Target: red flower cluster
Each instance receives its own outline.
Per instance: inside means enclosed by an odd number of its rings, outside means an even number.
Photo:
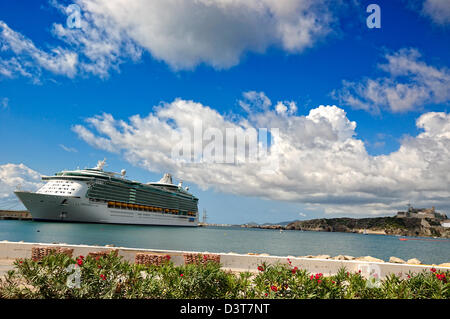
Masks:
[[[76,258],[76,263],[79,264],[77,265],[81,267],[83,264],[83,262],[84,256],[80,256]]]
[[[292,274],[295,274],[297,272],[298,268],[299,267],[294,267],[292,270]]]
[[[183,274],[180,274],[181,277],[183,277]]]
[[[323,281],[320,279],[324,276],[323,275],[322,273],[317,273],[315,276],[313,275],[310,276],[310,279],[312,280],[316,279],[319,284]]]
[[[446,274],[444,273],[440,274],[438,273],[434,274],[436,275],[436,278],[445,283],[447,282]]]
[[[440,273],[442,274],[437,273],[436,267],[435,269],[434,267],[429,270],[433,273],[434,273],[437,279],[444,282],[445,283],[447,282],[447,278],[445,273]]]
[[[288,257],[287,260],[290,266],[292,263]]]
[[[171,258],[171,256],[170,255],[166,255],[165,258],[168,262]]]
[[[276,292],[277,291],[277,287],[273,285],[272,284],[271,289],[272,291]]]
[[[106,276],[104,274],[100,274],[100,277],[103,279],[101,280],[106,280]]]
[[[257,269],[260,271],[264,271],[264,268],[262,266],[258,266]]]

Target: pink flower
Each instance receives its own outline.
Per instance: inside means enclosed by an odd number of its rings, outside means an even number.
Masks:
[[[292,274],[295,274],[297,272],[298,268],[299,267],[294,267],[292,270]]]
[[[434,267],[429,270],[434,273],[436,272],[436,269]]]
[[[276,292],[277,291],[277,287],[273,285],[272,284],[271,289],[272,291]]]
[[[264,268],[262,266],[258,266],[257,269],[260,271],[264,271]]]
[[[101,280],[106,280],[106,276],[104,274],[100,274],[100,277],[103,279]]]
[[[183,274],[180,274],[181,277],[183,277]]]

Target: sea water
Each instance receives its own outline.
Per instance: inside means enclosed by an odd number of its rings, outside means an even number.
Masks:
[[[143,226],[127,225],[39,222],[12,220],[0,220],[0,240],[48,243],[82,244],[93,245],[112,245],[133,248],[144,248],[166,250],[175,250],[224,253],[232,252],[237,253],[265,253],[276,256],[330,255],[371,256],[387,261],[392,255],[404,259],[417,258],[425,264],[435,264],[450,262],[450,239],[416,238],[408,238],[412,240],[401,241],[398,236],[344,233],[332,232],[298,231],[294,230],[288,231],[234,227],[194,227]]]

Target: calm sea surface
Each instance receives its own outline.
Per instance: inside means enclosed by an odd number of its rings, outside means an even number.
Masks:
[[[0,220],[0,240],[51,243],[102,245],[112,244],[116,246],[140,248],[195,251],[249,253],[265,253],[278,256],[297,256],[327,254],[333,256],[339,255],[364,256],[368,255],[388,261],[390,256],[395,256],[404,259],[417,258],[426,264],[450,262],[450,240],[416,240],[400,241],[397,236],[367,235],[344,233],[334,233],[303,231],[286,231],[255,229],[244,229],[237,227],[200,227],[196,228],[153,226],[138,226],[42,222],[7,220]]]

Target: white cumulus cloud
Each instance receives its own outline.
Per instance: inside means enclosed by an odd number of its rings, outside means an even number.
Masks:
[[[0,74],[7,77],[14,77],[18,75],[32,78],[37,80],[44,69],[55,74],[63,75],[71,78],[77,73],[76,68],[78,57],[77,53],[71,51],[60,47],[54,47],[49,52],[37,48],[32,41],[21,34],[13,30],[4,22],[0,20],[0,51],[2,51],[2,55],[0,58]]]
[[[29,38],[13,30],[4,22],[0,20],[0,48],[4,57],[0,57],[0,75],[8,77],[25,76],[38,82],[43,71],[72,78],[77,75],[87,75],[92,74],[103,78],[108,76],[112,70],[119,71],[119,66],[126,61],[140,61],[144,52],[149,53],[152,57],[165,63],[175,70],[192,69],[202,63],[217,69],[229,68],[238,64],[247,52],[263,53],[268,47],[277,47],[289,53],[299,53],[311,47],[332,33],[336,20],[331,11],[342,4],[338,0],[288,0],[284,1],[266,0],[156,0],[149,1],[139,0],[74,0],[75,5],[80,9],[76,23],[54,23],[51,27],[51,33],[62,44],[48,48],[40,48]],[[74,13],[73,4],[70,10],[57,0],[49,2],[71,21]]]
[[[0,109],[7,109],[9,106],[9,98],[3,97],[4,98],[0,98]]]
[[[336,106],[320,106],[311,110],[306,116],[277,112],[276,106],[261,91],[243,95],[256,98],[256,105],[250,105],[251,100],[247,99],[245,107],[251,110],[244,118],[232,115],[225,116],[209,107],[197,102],[179,99],[155,107],[153,112],[144,117],[136,114],[127,120],[115,119],[111,114],[103,114],[87,119],[87,125],[74,125],[74,131],[88,143],[97,148],[122,153],[124,158],[133,164],[155,172],[169,171],[186,181],[195,183],[204,189],[213,188],[223,192],[268,199],[299,202],[322,208],[329,213],[370,214],[392,213],[410,202],[414,204],[450,209],[450,115],[442,112],[426,113],[417,119],[417,125],[422,131],[419,135],[403,139],[397,151],[387,155],[372,156],[367,153],[365,144],[355,136],[356,123],[348,119],[344,110]],[[227,128],[241,129],[244,133],[261,128],[278,128],[279,132],[270,144],[269,154],[256,161],[242,161],[238,163],[195,162],[190,163],[172,156],[173,146],[184,138],[183,132],[192,132],[201,125],[204,134],[208,129],[217,129],[225,134]],[[206,149],[209,139],[189,140],[193,148]],[[272,163],[278,163],[270,171],[263,171]],[[261,109],[261,101],[269,106]],[[236,148],[225,143],[223,151],[228,147]]]
[[[13,192],[18,187],[23,190],[35,191],[44,184],[41,181],[41,174],[35,171],[23,164],[18,164],[9,163],[0,165],[0,209],[12,208],[17,209],[21,204],[15,196]]]
[[[447,0],[425,0],[423,3],[422,14],[428,17],[435,23],[439,25],[446,25],[450,24],[450,2]]]
[[[99,30],[115,38],[129,39],[152,54],[154,58],[164,61],[175,69],[190,69],[203,62],[216,68],[227,68],[239,63],[242,55],[245,51],[263,52],[268,46],[277,45],[289,52],[300,52],[314,44],[329,33],[333,18],[329,9],[330,1],[294,0],[283,1],[265,0],[156,0],[152,1],[134,0],[129,1],[113,0],[80,0],[76,1],[89,17],[89,28],[84,31],[88,35]]]
[[[359,82],[343,81],[343,88],[332,93],[342,104],[349,105],[356,109],[361,109],[372,112],[377,113],[382,109],[386,109],[392,112],[403,112],[415,110],[419,110],[425,105],[433,103],[437,104],[450,102],[450,71],[445,67],[440,68],[429,65],[422,61],[420,53],[415,49],[402,49],[397,52],[385,55],[386,63],[379,65],[379,69],[385,72],[386,76],[373,79],[367,78]]]

